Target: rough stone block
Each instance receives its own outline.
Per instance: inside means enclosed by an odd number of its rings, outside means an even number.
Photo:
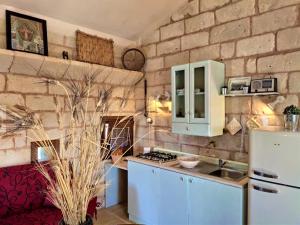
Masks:
[[[243,76],[245,72],[244,71],[244,58],[240,58],[238,59],[234,59],[229,61],[225,61],[225,63],[226,77],[239,76]]]
[[[164,61],[163,57],[159,57],[159,58],[148,59],[145,65],[145,71],[154,71],[164,68]]]
[[[286,50],[298,48],[300,47],[300,28],[298,27],[296,28],[292,28],[284,30],[279,31],[277,35],[277,48],[279,51],[284,50]]]
[[[203,13],[199,15],[185,20],[185,25],[186,33],[189,33],[198,31],[212,26],[215,24],[214,13],[212,12],[206,12],[208,13]]]
[[[15,148],[25,148],[27,143],[26,134],[26,132],[24,131],[20,131],[22,132],[17,132],[15,136],[14,137]]]
[[[198,14],[199,12],[199,0],[193,0],[186,4],[182,7],[175,13],[171,17],[173,21],[176,21],[184,19],[187,16],[193,16]]]
[[[1,93],[0,96],[0,104],[14,106],[12,105],[16,105],[16,104],[24,106],[25,105],[24,103],[24,99],[22,95],[21,94],[5,93]]]
[[[173,55],[169,55],[165,57],[165,68],[169,68],[175,65],[177,65],[184,64],[189,62],[189,52],[187,51],[183,52],[181,52]]]
[[[165,40],[171,38],[183,35],[184,33],[184,22],[182,21],[174,23],[171,24],[160,28],[160,34],[161,40]]]
[[[54,102],[54,100],[52,96],[33,95],[32,95],[27,95],[26,98],[26,106],[33,110],[53,111],[57,110],[56,109]]]
[[[242,56],[246,56],[260,54],[264,53],[271,52],[274,50],[275,46],[275,35],[271,33],[270,34],[262,35],[249,38],[241,40],[237,42],[237,55],[238,57]]]
[[[169,41],[161,42],[158,44],[157,45],[157,53],[159,56],[162,55],[176,52],[180,51],[180,39],[178,38],[179,39],[174,39]]]
[[[256,58],[250,58],[247,60],[246,69],[249,74],[250,73],[256,73]]]
[[[155,57],[156,55],[156,44],[149,44],[151,45],[143,46],[143,51],[146,57],[148,58]]]
[[[14,53],[15,52],[3,49],[0,49],[0,72],[5,72],[3,73],[9,72],[10,66],[11,66],[13,61]]]
[[[193,50],[190,53],[190,61],[193,62],[199,61],[201,60],[216,59],[220,57],[220,45],[218,44],[214,45],[212,45],[208,46]]]
[[[205,11],[214,9],[218,7],[220,7],[230,2],[230,0],[201,0],[200,9],[200,11]]]
[[[258,2],[259,10],[260,12],[264,12],[269,11],[271,10],[280,8],[286,6],[295,4],[299,4],[300,2],[300,0],[259,0]]]
[[[298,21],[298,8],[294,6],[295,7],[290,7],[281,9],[263,14],[252,18],[252,30],[253,34],[257,34],[264,33],[272,31],[274,31],[291,26],[295,25]]]
[[[226,113],[230,113],[241,114],[239,113],[247,114],[251,112],[251,97],[236,97],[232,98],[228,98],[227,97],[225,106],[226,110]]]
[[[294,52],[285,54],[269,56],[265,57],[259,58],[257,64],[257,69],[259,73],[280,72],[295,71],[300,70],[300,66],[299,62],[300,58],[300,52],[298,51],[299,52]]]
[[[289,89],[290,93],[300,93],[300,72],[294,72],[289,75]]]
[[[225,41],[242,38],[242,37],[246,37],[250,35],[250,18],[246,18],[241,20],[231,22],[217,26],[213,27],[211,31],[211,35],[210,38],[212,43],[222,42]]]
[[[5,150],[14,148],[14,143],[13,138],[9,137],[5,138],[1,138],[0,141],[1,141],[0,150]]]
[[[160,71],[149,73],[146,74],[147,84],[149,86],[156,86],[166,84],[170,84],[171,82],[171,74],[170,70],[163,70],[165,71]]]
[[[0,74],[0,92],[4,91],[6,82],[5,75],[4,74]]]
[[[199,146],[187,145],[183,144],[182,146],[181,144],[181,151],[187,153],[192,154],[199,155],[200,146],[199,148]]]
[[[198,47],[202,47],[203,46],[208,45],[209,39],[209,33],[207,32],[201,32],[193,34],[183,36],[181,39],[181,49],[184,50],[190,49]]]
[[[55,128],[59,127],[58,120],[58,115],[56,113],[52,112],[44,112],[40,114],[40,117],[42,121],[43,126],[45,127],[43,128]]]
[[[8,74],[7,77],[7,91],[15,92],[28,93],[46,93],[47,91],[47,85],[40,83],[42,80],[43,79],[30,77],[24,76],[15,75],[11,74]]]
[[[219,23],[223,23],[229,21],[238,19],[250,16],[255,14],[255,0],[243,0],[236,3],[233,3],[225,7],[216,10],[216,18]]]
[[[227,42],[229,43],[225,43],[221,44],[221,58],[225,59],[228,58],[232,58],[234,56],[235,50],[235,43],[233,42]]]

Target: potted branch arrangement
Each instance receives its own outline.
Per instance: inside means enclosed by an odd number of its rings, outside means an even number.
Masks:
[[[111,103],[109,94],[111,93],[111,89],[98,91],[98,96],[95,110],[89,109],[90,102],[90,95],[93,90],[95,74],[85,74],[84,81],[80,83],[69,80],[66,85],[57,80],[47,78],[42,82],[60,87],[66,92],[67,106],[68,110],[63,110],[60,102],[55,97],[56,112],[60,126],[63,131],[60,140],[61,144],[59,152],[54,148],[42,123],[38,118],[35,122],[35,126],[30,130],[34,138],[41,146],[49,146],[45,150],[49,160],[48,165],[42,164],[38,164],[38,168],[48,182],[47,199],[54,205],[61,210],[63,218],[59,225],[93,225],[92,218],[87,213],[88,203],[106,188],[104,180],[105,174],[104,169],[104,165],[111,153],[108,143],[111,134],[109,134],[105,140],[101,140],[102,132],[104,132],[104,125],[101,120],[106,114]],[[115,126],[117,126],[135,115],[123,117]],[[68,121],[64,121],[66,111],[69,117]],[[47,166],[51,168],[51,173]]]
[[[285,129],[287,129],[292,131],[296,131],[298,128],[299,118],[300,112],[300,108],[297,107],[293,105],[290,105],[285,108],[283,113],[284,115],[284,121]]]

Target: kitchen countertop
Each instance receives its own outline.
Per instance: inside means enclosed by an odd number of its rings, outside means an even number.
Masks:
[[[178,160],[169,162],[161,163],[156,162],[135,157],[133,156],[128,156],[130,157],[126,157],[128,161],[132,161],[164,169],[176,172],[183,174],[192,176],[221,183],[226,185],[235,186],[233,187],[243,188],[248,182],[248,176],[246,176],[246,177],[236,181],[218,177],[198,172],[192,169],[187,169],[183,168],[175,164],[178,164]],[[228,165],[229,164],[231,168],[241,169],[241,167],[246,167],[241,164],[241,163],[230,161],[228,161]],[[210,163],[217,165],[217,163],[216,163],[218,159],[207,158],[205,157],[201,157],[201,162],[205,162]]]

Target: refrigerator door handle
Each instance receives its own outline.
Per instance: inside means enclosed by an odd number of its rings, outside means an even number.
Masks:
[[[274,189],[267,188],[258,186],[259,185],[253,185],[253,189],[257,190],[258,191],[269,193],[273,194],[277,194],[278,192],[278,190]]]
[[[267,178],[278,179],[278,175],[264,172],[256,170],[253,170],[253,173],[258,176],[266,177]]]

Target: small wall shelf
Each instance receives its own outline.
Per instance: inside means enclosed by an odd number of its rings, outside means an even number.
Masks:
[[[251,96],[249,97],[254,96],[268,96],[275,95],[279,95],[279,93],[277,92],[266,92],[264,93],[251,93],[243,94],[245,93],[237,94],[227,94],[223,96],[228,97],[245,97],[249,96],[247,97]]]

